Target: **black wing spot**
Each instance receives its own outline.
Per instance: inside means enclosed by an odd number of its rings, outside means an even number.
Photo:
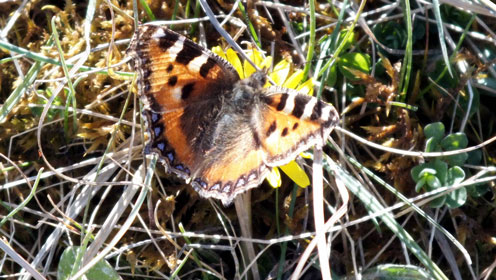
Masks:
[[[182,89],[181,98],[182,100],[186,100],[190,95],[194,89],[194,87],[195,83],[193,82],[185,85],[184,86]]]
[[[205,63],[200,67],[200,72],[199,70],[200,75],[204,78],[206,78],[209,72],[216,64],[215,60],[210,57],[209,57]]]
[[[318,101],[315,105],[312,111],[312,113],[310,117],[311,120],[316,120],[320,118],[322,114],[322,110],[324,102]]]
[[[267,137],[275,131],[277,127],[276,121],[273,121],[269,127],[266,133],[266,135]]]
[[[293,131],[296,130],[298,128],[299,124],[297,121],[296,124],[295,122],[292,129]]]
[[[283,110],[286,104],[286,102],[288,98],[289,95],[287,94],[282,94],[281,98],[280,99],[279,103],[276,108],[279,111]]]
[[[179,35],[171,32],[167,32],[166,35],[167,36],[161,37],[159,39],[159,46],[164,52],[174,45],[179,38]]]
[[[283,137],[287,136],[289,131],[287,127],[285,127],[282,132],[281,134]]]
[[[177,55],[175,61],[184,65],[188,65],[192,60],[201,55],[202,55],[202,51],[199,49],[191,47],[185,47],[187,42],[184,43],[183,48]]]
[[[174,65],[173,64],[169,64],[166,70],[166,71],[170,73],[174,68]]]
[[[298,95],[295,98],[294,107],[291,114],[296,117],[299,118],[303,115],[305,107],[307,103],[307,99],[302,96]]]
[[[168,81],[168,85],[172,86],[176,85],[177,81],[178,81],[178,77],[174,75],[174,76],[169,77]]]

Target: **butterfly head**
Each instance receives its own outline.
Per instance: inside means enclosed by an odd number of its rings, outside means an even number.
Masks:
[[[245,79],[247,81],[248,85],[254,88],[259,89],[263,87],[266,84],[267,80],[267,76],[265,71],[258,71],[254,73],[249,77]]]
[[[249,77],[239,81],[234,85],[231,97],[228,104],[232,104],[237,111],[244,111],[249,110],[254,108],[260,100],[260,96],[261,90],[266,83],[267,79],[265,72],[261,71],[257,71]]]

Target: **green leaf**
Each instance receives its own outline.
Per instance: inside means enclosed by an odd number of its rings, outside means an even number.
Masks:
[[[427,184],[430,188],[430,190],[436,189],[442,187],[441,180],[440,182],[439,178],[433,175],[430,175],[426,177],[426,180]]]
[[[336,83],[337,79],[337,68],[336,64],[333,64],[330,69],[327,78],[327,85],[331,87],[334,87]]]
[[[432,279],[433,276],[428,273],[420,267],[412,265],[403,265],[387,264],[383,264],[375,267],[372,267],[362,272],[362,279],[379,279],[383,280],[390,279],[392,280],[397,279],[412,279],[423,280]]]
[[[475,198],[480,197],[486,194],[491,188],[489,185],[490,184],[474,184],[476,185],[471,185],[466,187],[467,191],[470,196]]]
[[[466,161],[468,157],[468,154],[464,152],[464,153],[459,154],[455,155],[447,156],[443,158],[448,164],[452,166],[456,166],[463,165]]]
[[[436,83],[435,87],[442,88],[456,88],[457,85],[459,81],[457,76],[452,77],[452,76],[448,74],[446,70],[446,66],[444,62],[444,60],[440,59],[435,64],[434,68],[431,73],[430,71],[428,75],[432,80],[436,82]]]
[[[468,140],[466,134],[462,132],[457,132],[459,133],[450,134],[445,137],[441,142],[441,145],[443,149],[449,151],[461,149],[466,148],[468,144]]]
[[[446,136],[441,142],[441,147],[447,151],[451,151],[466,148],[468,144],[468,140],[465,133],[455,133]],[[445,160],[451,165],[460,165],[464,164],[468,157],[468,153],[460,153],[460,154],[444,157],[444,161]]]
[[[448,207],[454,209],[452,208],[457,208],[461,206],[466,202],[467,198],[467,192],[466,188],[463,187],[453,191],[446,196],[446,200],[445,202]]]
[[[62,280],[68,279],[71,275],[71,271],[72,271],[76,261],[76,256],[81,249],[79,246],[75,246],[73,247],[67,247],[62,254],[58,265],[57,274],[57,279]],[[117,273],[109,263],[105,260],[101,260],[85,274],[87,280],[116,280],[121,279]]]
[[[346,51],[346,50],[350,49],[350,47],[354,45],[356,41],[356,37],[355,32],[351,31],[352,32],[349,37],[348,35],[347,41],[344,44],[342,51]],[[342,29],[339,34],[338,43],[337,45],[340,45],[346,37],[346,35],[349,31],[349,29],[345,28],[346,29]]]
[[[422,170],[420,172],[418,176],[420,176],[417,178],[425,178],[431,175],[436,175],[436,170],[432,168],[427,168],[428,164],[426,164]]]
[[[348,79],[355,81],[360,80],[356,76],[346,69],[347,68],[358,70],[365,73],[370,73],[370,56],[366,54],[358,53],[347,53],[341,56],[337,63],[341,73]]]
[[[422,179],[418,180],[417,184],[415,186],[415,191],[418,192],[420,191],[425,184],[426,183],[426,179],[424,178],[420,178]]]
[[[468,152],[468,157],[466,161],[468,164],[477,165],[481,163],[482,157],[482,151],[480,150],[473,150],[475,151]]]
[[[424,130],[424,134],[427,139],[430,138],[434,138],[438,140],[439,141],[444,137],[445,133],[445,128],[443,123],[441,122],[435,122],[437,123],[432,123],[425,126]]]
[[[453,166],[455,167],[451,167],[448,171],[447,185],[455,185],[460,183],[464,180],[465,176],[465,173],[463,169],[458,166]]]
[[[448,167],[447,163],[438,159],[436,159],[431,163],[433,164],[433,168],[437,171],[436,176],[440,181],[442,185],[446,185],[447,177]]]
[[[461,206],[466,202],[467,198],[467,190],[463,187],[452,192],[447,195],[446,200],[446,205],[451,208],[457,208]],[[454,166],[448,170],[448,176],[447,185],[456,185],[462,182],[465,178],[465,173],[463,169],[457,166]]]
[[[433,137],[429,138],[428,138],[426,142],[425,152],[437,152],[441,151],[441,148],[439,144],[439,140]]]
[[[420,176],[420,172],[426,167],[425,164],[425,163],[416,166],[412,168],[410,172],[411,174],[412,179],[416,182],[417,182],[422,179],[422,176]]]
[[[385,23],[380,23],[376,25],[373,29],[374,34],[378,40],[388,47],[396,49],[402,49],[406,46],[407,38],[407,33],[404,27],[400,24],[394,21],[389,21]]]
[[[429,206],[433,208],[438,208],[444,206],[446,199],[447,196],[445,195],[440,197],[439,197],[435,199],[430,202]]]
[[[471,13],[468,13],[459,9],[458,7],[445,4],[440,5],[440,9],[443,20],[450,23],[454,23],[459,26],[466,26],[470,21],[471,17]]]
[[[425,37],[426,32],[425,27],[425,23],[417,20],[414,23],[412,37],[413,42],[424,39]]]

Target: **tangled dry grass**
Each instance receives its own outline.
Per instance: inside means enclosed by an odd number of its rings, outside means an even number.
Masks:
[[[265,183],[252,192],[247,210],[249,236],[240,230],[240,209],[219,206],[217,201],[203,200],[184,182],[164,172],[161,166],[143,158],[144,130],[139,101],[125,52],[137,23],[164,20],[167,25],[199,43],[226,48],[228,43],[216,30],[214,21],[197,1],[89,1],[0,1],[0,150],[1,160],[0,209],[0,279],[74,279],[84,273],[91,279],[145,278],[218,279],[286,279],[292,276],[318,225],[314,223],[312,187],[300,188],[283,172],[277,189]],[[492,2],[449,1],[435,1],[367,2],[299,1],[212,1],[206,2],[235,43],[256,45],[276,62],[287,61],[281,72],[294,73],[299,69],[316,84],[314,94],[335,105],[342,116],[340,127],[332,135],[334,141],[324,148],[322,201],[326,221],[344,204],[347,212],[325,236],[330,247],[329,262],[333,276],[350,278],[481,279],[494,278],[496,221],[494,202],[495,149],[494,136],[496,81],[496,8]],[[302,279],[320,278],[324,274],[316,249],[304,264]],[[303,170],[312,175],[312,155],[297,160]],[[346,202],[337,186],[345,185],[352,197]],[[349,132],[362,138],[351,138]]]

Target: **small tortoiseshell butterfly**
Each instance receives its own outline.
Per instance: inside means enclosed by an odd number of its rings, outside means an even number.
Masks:
[[[236,195],[257,186],[263,181],[271,167],[287,164],[299,154],[314,145],[322,145],[338,121],[338,114],[333,106],[310,96],[289,89],[278,87],[262,88],[266,82],[266,73],[257,72],[242,81],[233,66],[223,59],[186,38],[166,28],[145,24],[137,30],[130,44],[129,53],[134,59],[134,66],[138,74],[138,92],[144,104],[144,113],[151,138],[145,149],[145,153],[158,153],[167,170],[189,181],[201,196],[218,198],[228,206]]]

